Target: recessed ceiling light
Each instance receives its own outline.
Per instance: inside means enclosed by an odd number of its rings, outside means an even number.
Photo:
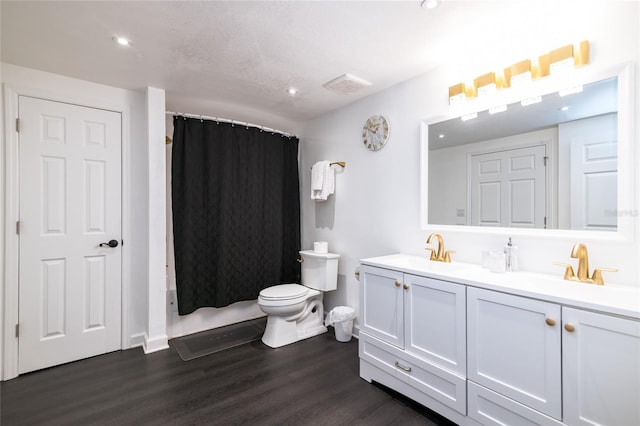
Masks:
[[[422,9],[423,8],[430,9],[436,8],[439,5],[440,1],[438,0],[423,0],[421,4]]]
[[[569,106],[564,106],[558,109],[561,111],[565,111],[569,110]]]
[[[443,138],[446,136],[443,134],[439,134],[439,138]]]
[[[130,44],[130,40],[123,36],[117,36],[117,35],[113,37],[113,40],[117,43],[122,46],[129,46]]]
[[[298,93],[298,90],[296,88],[290,87],[287,91],[289,95],[294,96]]]

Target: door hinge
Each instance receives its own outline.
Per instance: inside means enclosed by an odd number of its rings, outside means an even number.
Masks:
[[[19,336],[19,323],[15,325],[15,337],[18,338]]]
[[[20,133],[20,119],[18,118],[16,118],[16,132]]]
[[[20,233],[20,221],[17,221],[16,224],[16,234],[19,235]]]
[[[544,156],[543,159],[545,168],[548,164],[548,160],[549,158],[548,156]]]

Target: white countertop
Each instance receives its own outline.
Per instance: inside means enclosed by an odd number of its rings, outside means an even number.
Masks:
[[[568,306],[597,311],[640,319],[640,288],[607,283],[605,274],[605,286],[562,280],[563,269],[559,268],[558,277],[521,271],[516,272],[494,273],[478,265],[457,262],[447,263],[431,261],[425,257],[401,254],[362,259],[361,264],[368,265],[464,284],[470,286],[508,293],[552,302]]]

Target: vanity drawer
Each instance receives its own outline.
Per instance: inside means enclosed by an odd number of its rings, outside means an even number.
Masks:
[[[483,425],[490,426],[516,425],[520,426],[555,425],[559,426],[564,424],[556,420],[526,406],[481,386],[469,380],[468,385],[468,416]]]
[[[410,385],[426,395],[462,414],[466,414],[466,379],[455,374],[433,365],[402,350],[361,332],[359,342],[359,354],[360,358],[379,368],[383,371]]]

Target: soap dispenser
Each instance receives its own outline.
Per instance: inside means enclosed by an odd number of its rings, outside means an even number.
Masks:
[[[506,264],[506,271],[518,271],[518,247],[512,245],[511,236],[508,242],[504,247],[505,258]]]

